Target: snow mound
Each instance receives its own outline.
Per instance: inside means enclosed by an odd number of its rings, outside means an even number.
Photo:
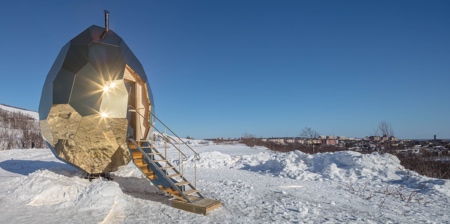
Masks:
[[[81,189],[89,183],[83,183],[83,182],[80,178],[68,178],[67,176],[59,175],[48,170],[38,170],[22,178],[20,187],[13,192],[17,199],[28,202],[28,205],[38,206],[56,204],[75,200]]]
[[[185,143],[190,146],[209,145],[215,144],[213,142],[213,141],[188,138],[179,138],[175,136],[169,135],[164,135],[160,133],[154,131],[153,135],[155,136],[155,140],[154,144],[159,147],[163,147],[165,144],[169,147],[172,147],[170,143],[166,143],[165,138],[169,139],[172,143],[177,145],[178,148],[178,144],[184,145],[184,143]]]
[[[216,168],[229,167],[235,163],[239,158],[240,157],[234,157],[234,158],[227,154],[223,154],[223,153],[216,151],[212,151],[214,152],[209,152],[199,153],[200,157],[201,158],[196,161],[196,165],[197,167],[210,168]],[[190,156],[188,159],[187,167],[193,167],[194,165],[194,160],[195,160],[194,156]]]
[[[111,181],[103,181],[99,179],[93,181],[94,183],[88,186],[82,188],[84,189],[82,193],[77,195],[77,198],[72,202],[81,209],[89,210],[90,209],[100,209],[106,212],[110,210],[113,205],[118,204],[122,206],[126,205],[126,200],[124,199],[124,195],[118,183]]]
[[[341,151],[343,152],[329,153],[321,153],[314,155],[310,161],[310,171],[321,174],[323,178],[355,181],[361,179],[373,180],[374,179],[380,179],[384,181],[391,180],[397,180],[401,178],[396,172],[404,169],[397,157],[390,154],[383,154],[381,155],[375,152],[371,154],[362,154],[358,152],[348,151]]]
[[[110,181],[103,181],[98,179],[91,182],[85,179],[80,178],[76,176],[70,177],[58,174],[48,170],[38,170],[24,177],[20,178],[20,186],[12,194],[18,199],[26,202],[31,206],[37,206],[54,205],[58,207],[76,207],[80,210],[99,209],[108,212],[114,204],[121,203],[125,203],[122,191],[118,183]]]
[[[303,180],[323,180],[323,179],[344,181],[369,180],[379,179],[382,180],[398,180],[402,178],[396,173],[403,169],[397,157],[389,154],[381,154],[376,153],[368,154],[363,154],[351,151],[346,151],[331,153],[320,153],[311,155],[298,151],[286,153],[263,152],[255,154],[231,157],[230,155],[215,151],[211,152],[200,153],[200,158],[197,162],[197,167],[218,168],[227,167],[247,170],[264,173],[268,173],[274,176],[284,177]],[[192,155],[188,161],[187,166],[193,167],[194,158]]]

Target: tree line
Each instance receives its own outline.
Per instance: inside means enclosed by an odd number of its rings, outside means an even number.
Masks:
[[[0,150],[12,149],[31,148],[45,148],[46,144],[40,133],[39,121],[31,116],[25,113],[19,112],[13,112],[1,109],[0,110]]]

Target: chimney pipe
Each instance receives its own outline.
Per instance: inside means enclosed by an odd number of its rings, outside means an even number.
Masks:
[[[109,11],[105,10],[104,9],[105,19],[105,29],[101,36],[100,37],[101,39],[105,39],[104,38],[106,34],[109,30]]]
[[[106,32],[109,31],[109,11],[105,10],[104,9],[105,17],[105,30]]]

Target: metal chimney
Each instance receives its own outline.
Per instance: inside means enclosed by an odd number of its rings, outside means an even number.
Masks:
[[[105,17],[105,30],[106,32],[109,31],[109,11],[105,10],[104,9]]]
[[[109,30],[109,11],[105,10],[104,9],[105,19],[105,30],[100,37],[101,39],[105,39],[104,38],[106,34]]]

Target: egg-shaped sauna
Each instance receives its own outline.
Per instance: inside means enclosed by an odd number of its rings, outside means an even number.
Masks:
[[[120,166],[128,164],[131,160],[127,144],[127,136],[136,139],[146,139],[150,131],[151,110],[154,110],[154,103],[151,90],[144,70],[140,62],[122,39],[118,35],[108,28],[108,22],[105,28],[93,25],[82,32],[63,46],[48,74],[43,87],[39,110],[39,114],[41,130],[46,141],[56,157],[90,174],[102,174],[117,170]]]
[[[132,161],[141,172],[157,188],[173,199],[171,203],[173,207],[197,213],[205,214],[221,206],[221,202],[213,199],[205,198],[196,187],[196,160],[200,155],[172,132],[178,139],[162,133],[154,126],[153,118],[170,130],[154,114],[154,101],[147,77],[141,64],[122,39],[108,28],[108,13],[105,11],[105,28],[93,25],[68,42],[61,50],[48,74],[43,87],[39,110],[41,132],[52,151],[57,158],[86,172],[88,177],[105,175]],[[173,144],[172,140],[189,148],[194,155],[194,182],[187,180],[184,174],[184,163],[189,159],[182,149]],[[149,137],[154,129],[163,138],[165,145],[171,143],[179,159],[168,159],[167,147],[158,150]],[[171,162],[178,162],[178,168]]]

